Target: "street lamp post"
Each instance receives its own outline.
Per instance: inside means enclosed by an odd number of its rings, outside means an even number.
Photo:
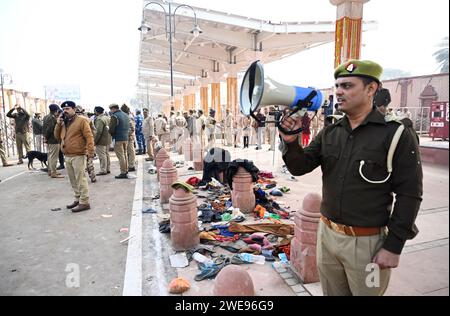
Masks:
[[[163,10],[165,14],[165,31],[169,38],[169,55],[170,65],[171,87],[171,107],[173,107],[174,97],[174,89],[173,66],[173,38],[176,32],[175,19],[176,13],[179,8],[184,7],[188,8],[192,10],[194,15],[194,27],[191,32],[194,37],[198,37],[203,32],[199,26],[197,22],[197,18],[196,11],[191,6],[183,4],[176,6],[176,7],[172,15],[172,7],[171,2],[168,2],[168,13],[162,4],[157,2],[149,2],[144,6],[143,10],[142,21],[141,26],[137,29],[144,35],[148,33],[152,29],[145,21],[145,10],[149,5],[154,4],[159,5]]]
[[[3,69],[0,69],[0,81],[2,97],[2,118],[4,125],[4,132],[5,144],[7,152],[8,157],[9,156],[8,135],[7,125],[6,108],[5,98],[4,91],[5,78],[8,78],[8,83],[12,82],[11,76],[3,72]]]

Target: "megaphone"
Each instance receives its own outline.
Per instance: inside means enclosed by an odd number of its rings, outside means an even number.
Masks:
[[[305,88],[301,87],[284,85],[268,77],[265,77],[263,65],[258,60],[250,66],[245,75],[242,83],[240,95],[240,104],[241,112],[246,116],[252,116],[255,120],[260,121],[256,116],[260,109],[266,106],[278,106],[281,110],[276,117],[276,122],[270,122],[266,121],[266,123],[275,123],[282,132],[288,135],[298,134],[302,130],[288,131],[281,129],[282,115],[286,115],[291,116],[300,111],[304,112],[309,111],[317,111],[323,106],[325,99],[320,91],[313,88]]]

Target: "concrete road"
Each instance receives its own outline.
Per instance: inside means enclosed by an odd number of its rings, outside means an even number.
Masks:
[[[0,295],[122,295],[127,249],[127,245],[119,242],[128,237],[128,233],[120,233],[121,228],[128,228],[130,223],[131,209],[136,180],[115,180],[113,175],[118,174],[117,162],[113,162],[113,174],[105,177],[99,177],[97,183],[89,184],[92,210],[75,215],[64,208],[73,201],[73,194],[68,179],[50,179],[45,172],[28,172],[25,166],[17,166],[9,168],[0,168],[0,237]],[[61,207],[61,211],[50,211]],[[9,180],[4,180],[16,175],[18,176]]]

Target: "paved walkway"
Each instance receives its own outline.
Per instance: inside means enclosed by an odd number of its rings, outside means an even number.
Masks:
[[[90,185],[93,209],[87,213],[74,215],[64,210],[64,206],[72,201],[72,192],[67,179],[51,180],[43,173],[29,171],[23,166],[0,168],[0,199],[2,203],[0,214],[0,254],[0,295],[125,295],[123,286],[139,279],[143,287],[134,290],[143,295],[168,295],[167,286],[172,279],[180,275],[192,280],[192,289],[185,295],[212,295],[213,281],[194,282],[193,277],[197,272],[196,264],[184,269],[170,268],[169,255],[174,253],[171,247],[169,235],[159,234],[157,221],[168,211],[150,198],[159,193],[154,177],[146,172],[151,163],[141,163],[139,171],[141,178],[119,182],[111,176],[100,178],[98,183]],[[449,221],[448,168],[437,167],[424,164],[424,198],[417,222],[420,232],[415,240],[409,241],[401,258],[400,267],[394,270],[387,295],[448,295],[449,245]],[[263,150],[228,148],[234,158],[252,159],[260,169],[274,172],[280,185],[290,186],[291,192],[279,200],[295,209],[301,207],[304,196],[311,192],[321,192],[321,173],[319,169],[292,182],[288,174],[281,173],[282,161],[278,151],[273,155],[266,145]],[[264,266],[252,265],[245,266],[254,281],[257,295],[321,295],[320,284],[301,285],[287,270],[277,271],[267,262]],[[142,240],[120,244],[127,236],[133,237],[134,231],[126,232],[120,228],[132,229],[140,206],[144,209],[151,207],[157,208],[159,214],[142,214],[140,230]],[[80,286],[73,288],[67,286],[67,282],[74,271],[71,263],[80,270]],[[182,180],[194,175],[186,169],[189,165],[178,170]],[[118,163],[113,159],[113,175],[118,172]],[[58,212],[49,211],[58,207],[63,210]],[[182,156],[173,156],[174,160],[182,160]],[[139,268],[139,255],[142,264]],[[141,194],[135,195],[141,189]]]

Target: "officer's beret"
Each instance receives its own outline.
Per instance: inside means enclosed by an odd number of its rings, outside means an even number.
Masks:
[[[112,104],[108,106],[110,107],[108,108],[113,109],[119,109],[119,105],[115,104]]]
[[[69,107],[75,109],[76,107],[76,106],[75,102],[71,101],[66,101],[61,104],[61,108],[65,108]]]
[[[101,114],[105,112],[103,111],[105,111],[103,107],[95,107],[94,110],[96,113],[100,113]]]
[[[384,69],[378,64],[374,62],[366,60],[350,60],[337,67],[334,74],[335,79],[342,77],[353,77],[353,76],[370,78],[374,80],[380,84],[380,78]]]

